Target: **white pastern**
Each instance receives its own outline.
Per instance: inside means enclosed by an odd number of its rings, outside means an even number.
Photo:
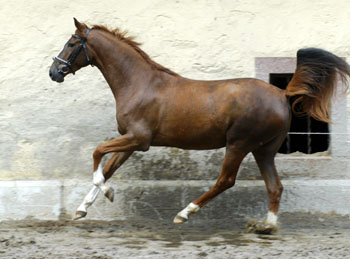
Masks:
[[[190,203],[187,207],[178,213],[178,215],[186,219],[188,219],[188,216],[193,213],[196,213],[200,208],[199,206],[193,203]]]
[[[82,211],[87,212],[87,208],[91,206],[96,199],[100,191],[100,190],[97,186],[93,186],[93,187],[89,192],[84,199],[82,203],[78,208],[77,211]]]
[[[267,215],[266,222],[268,224],[275,226],[277,225],[278,216],[274,213],[270,211],[269,211]]]

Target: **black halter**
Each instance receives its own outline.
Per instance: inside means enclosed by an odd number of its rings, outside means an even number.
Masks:
[[[55,65],[57,70],[58,70],[58,73],[65,74],[67,74],[69,71],[73,73],[74,76],[75,72],[72,69],[72,63],[77,57],[83,48],[87,61],[92,67],[91,61],[88,54],[86,44],[87,38],[79,36],[80,35],[74,34],[71,36],[80,40],[81,40],[81,41],[77,49],[69,56],[68,61],[58,57],[54,57],[53,60],[64,64],[65,65],[64,67],[60,67],[54,62]],[[86,33],[87,36],[91,30],[89,29],[87,29],[85,33]]]

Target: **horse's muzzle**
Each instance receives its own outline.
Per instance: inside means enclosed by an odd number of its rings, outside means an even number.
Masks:
[[[64,75],[62,73],[58,72],[57,68],[53,65],[52,65],[49,71],[49,75],[52,80],[56,82],[60,83],[64,81]]]

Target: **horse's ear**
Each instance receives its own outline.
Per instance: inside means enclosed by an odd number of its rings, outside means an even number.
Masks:
[[[85,24],[81,23],[75,18],[73,18],[74,20],[75,25],[78,30],[82,32],[84,32],[84,31],[87,27]]]

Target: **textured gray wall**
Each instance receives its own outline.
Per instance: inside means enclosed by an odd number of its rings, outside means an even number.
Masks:
[[[185,76],[198,79],[216,79],[255,76],[255,57],[264,56],[282,57],[287,56],[294,57],[297,49],[306,46],[324,47],[343,57],[350,56],[348,27],[350,19],[346,11],[350,6],[349,1],[257,1],[143,1],[139,0],[133,1],[26,1],[14,0],[1,3],[0,20],[2,27],[0,37],[0,141],[1,145],[0,168],[0,180],[25,179],[33,180],[83,178],[90,177],[92,165],[91,155],[95,147],[105,139],[116,136],[115,106],[113,97],[102,76],[96,68],[85,68],[74,76],[68,76],[64,84],[59,85],[49,80],[48,71],[52,56],[57,55],[74,29],[72,16],[90,24],[103,24],[129,30],[140,42],[144,42],[143,49],[158,62]],[[124,179],[215,179],[220,169],[224,151],[192,152],[166,148],[153,148],[147,153],[138,152],[120,169],[120,177]],[[298,177],[297,161],[280,162],[282,174]],[[246,179],[254,179],[258,174],[250,156],[241,176]],[[337,124],[345,126],[341,129],[347,131],[346,115],[341,111]],[[344,136],[332,144],[349,148]],[[343,163],[339,173],[342,177],[350,174]],[[310,174],[316,174],[317,170],[311,170]]]

